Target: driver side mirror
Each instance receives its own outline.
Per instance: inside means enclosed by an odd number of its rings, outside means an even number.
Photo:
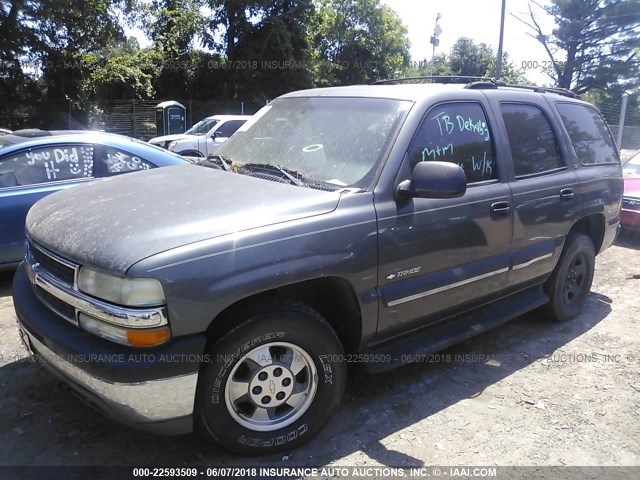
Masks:
[[[436,199],[453,198],[461,197],[465,194],[467,185],[465,172],[460,166],[450,162],[432,161],[424,161],[418,163],[414,169],[410,180],[406,180],[400,183],[398,187],[397,193],[400,198],[432,198]]]

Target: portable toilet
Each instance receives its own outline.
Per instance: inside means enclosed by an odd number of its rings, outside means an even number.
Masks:
[[[184,133],[186,129],[186,109],[183,105],[176,101],[165,101],[160,103],[156,107],[156,120],[157,136]]]

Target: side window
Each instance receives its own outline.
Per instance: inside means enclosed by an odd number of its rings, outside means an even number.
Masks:
[[[422,122],[409,150],[409,158],[412,170],[419,161],[445,161],[458,164],[464,169],[468,183],[478,182],[497,179],[498,175],[493,149],[490,131],[484,111],[479,103],[453,103],[441,104],[429,110]]]
[[[147,170],[154,167],[154,165],[139,157],[130,153],[111,147],[105,146],[102,161],[105,167],[106,176],[111,176],[119,174],[145,170]]]
[[[578,104],[558,103],[557,107],[560,113],[562,120],[571,140],[580,164],[618,163],[619,161],[614,142],[603,118],[596,109]]]
[[[216,130],[216,134],[221,137],[229,137],[239,129],[245,122],[245,120],[231,120],[226,122]]]
[[[530,105],[502,103],[500,108],[504,120],[514,165],[516,177],[542,173],[565,167],[561,156],[559,144],[548,120],[540,108]]]
[[[94,148],[90,145],[60,145],[34,148],[6,155],[0,159],[0,188],[31,185],[93,177],[93,156]]]

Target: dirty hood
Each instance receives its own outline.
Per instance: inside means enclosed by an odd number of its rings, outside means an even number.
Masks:
[[[83,264],[90,264],[115,273],[124,274],[131,265],[149,256],[180,246],[237,232],[330,212],[336,208],[340,194],[336,192],[325,192],[246,176],[194,165],[180,165],[124,175],[73,188],[50,195],[36,203],[29,212],[26,223],[27,233],[32,239],[62,256]]]

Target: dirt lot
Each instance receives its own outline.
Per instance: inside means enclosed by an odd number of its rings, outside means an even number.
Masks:
[[[452,359],[448,362],[412,365],[383,375],[352,377],[343,406],[326,429],[305,446],[288,454],[256,459],[236,458],[194,435],[171,438],[157,437],[121,426],[102,417],[72,395],[66,387],[28,358],[18,338],[10,293],[11,274],[0,277],[0,465],[241,465],[316,466],[330,464],[344,466],[380,465],[395,466],[446,465],[640,465],[640,279],[630,278],[640,273],[640,236],[624,236],[598,259],[596,277],[585,313],[569,324],[554,324],[535,312],[444,352]]]

